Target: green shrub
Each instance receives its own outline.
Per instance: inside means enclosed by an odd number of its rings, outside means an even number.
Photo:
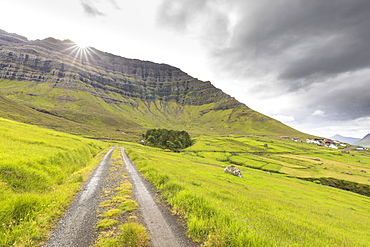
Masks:
[[[151,130],[147,130],[146,134],[143,134],[142,137],[146,140],[148,144],[156,147],[167,148],[165,149],[176,150],[186,148],[192,145],[193,144],[193,140],[191,139],[189,134],[185,131],[179,131],[163,129],[149,129]]]

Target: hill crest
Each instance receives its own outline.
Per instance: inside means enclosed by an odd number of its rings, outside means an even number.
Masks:
[[[115,136],[122,132],[141,132],[145,129],[156,127],[166,127],[176,129],[187,129],[198,134],[211,131],[220,134],[232,133],[243,134],[252,133],[256,134],[297,135],[301,133],[269,117],[254,111],[214,86],[208,81],[201,81],[170,65],[125,58],[100,51],[94,48],[80,49],[70,40],[59,40],[52,38],[31,41],[16,34],[11,34],[0,31],[0,88],[2,95],[8,98],[45,114],[49,114],[83,124],[105,127],[118,132]]]

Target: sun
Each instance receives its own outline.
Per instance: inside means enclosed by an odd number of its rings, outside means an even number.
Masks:
[[[96,53],[92,47],[82,40],[79,40],[75,41],[70,41],[70,43],[68,43],[68,47],[64,50],[69,53],[69,55],[73,56],[74,61],[85,62],[90,62],[90,60],[93,60],[94,55],[92,54],[96,54]]]
[[[76,46],[80,49],[84,50],[88,48],[90,46],[85,42],[78,41],[80,42],[76,42]]]

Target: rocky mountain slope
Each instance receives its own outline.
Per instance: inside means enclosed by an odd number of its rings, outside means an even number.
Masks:
[[[355,145],[359,145],[367,147],[370,147],[370,133],[368,134],[363,138],[359,141],[355,143]]]
[[[2,106],[0,112],[3,116],[17,120],[46,126],[70,132],[98,137],[121,138],[130,133],[135,135],[149,128],[161,128],[184,129],[196,134],[208,133],[221,134],[255,134],[296,135],[303,134],[273,119],[254,111],[214,86],[209,82],[204,82],[190,76],[179,69],[168,65],[120,57],[91,48],[83,49],[79,48],[70,40],[59,40],[52,38],[30,41],[25,37],[0,30],[0,86]],[[27,112],[23,115],[18,111],[7,111],[13,104]]]

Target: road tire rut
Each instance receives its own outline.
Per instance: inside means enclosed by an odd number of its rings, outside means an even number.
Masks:
[[[150,187],[140,175],[125,152],[124,148],[121,148],[122,157],[126,166],[128,172],[133,185],[135,198],[139,205],[139,210],[142,215],[147,228],[149,230],[151,237],[151,241],[154,247],[178,247],[195,246],[197,245],[185,236],[185,230],[178,221],[177,217],[173,216],[170,211],[166,208],[158,201],[156,199],[154,194],[149,187]]]
[[[85,247],[90,246],[95,241],[96,237],[95,225],[97,220],[96,216],[96,212],[99,202],[100,204],[99,195],[105,179],[109,174],[109,166],[111,155],[114,149],[112,147],[107,153],[99,165],[94,171],[93,174],[84,186],[63,218],[59,221],[50,238],[50,241],[42,246],[49,247]]]

